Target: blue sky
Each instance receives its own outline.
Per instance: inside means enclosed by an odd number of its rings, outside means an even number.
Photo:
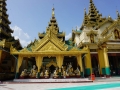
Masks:
[[[54,3],[55,12],[55,16],[57,20],[60,31],[62,31],[66,32],[66,38],[67,40],[70,36],[72,31],[72,28],[76,29],[76,26],[80,27],[83,21],[84,13],[84,9],[85,7],[88,12],[89,6],[89,1],[91,0],[7,0],[7,7],[8,11],[7,12],[9,15],[9,19],[11,22],[11,27],[14,31],[14,34],[15,38],[19,38],[22,45],[23,46],[25,46],[36,38],[37,40],[38,38],[38,33],[41,32],[46,31],[46,27],[48,26],[48,22],[50,21],[52,10],[53,5]],[[100,14],[101,12],[103,17],[107,17],[110,15],[114,20],[117,16],[116,11],[118,10],[120,13],[120,0],[93,0],[94,3],[97,9],[97,11],[98,9]]]

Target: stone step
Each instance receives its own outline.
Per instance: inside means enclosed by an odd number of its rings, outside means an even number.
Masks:
[[[14,79],[13,82],[22,83],[31,83],[29,82],[36,83],[77,83],[80,82],[78,83],[83,82],[92,82],[94,81],[87,79],[89,78],[84,78],[76,79],[78,78],[74,79]]]

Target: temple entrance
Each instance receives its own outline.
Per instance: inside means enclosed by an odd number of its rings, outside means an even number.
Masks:
[[[111,76],[120,76],[120,56],[108,56],[109,60],[109,63]],[[112,53],[112,55],[113,55],[113,54]]]
[[[49,70],[50,73],[54,73],[54,70],[57,68],[53,65],[52,64],[49,68],[50,72]]]
[[[92,70],[95,75],[95,76],[99,76],[99,67],[97,58],[94,56],[92,56]]]
[[[52,60],[47,64],[46,65],[46,69],[48,69],[50,74],[55,73],[53,72],[57,69],[57,65],[55,61],[53,60]]]

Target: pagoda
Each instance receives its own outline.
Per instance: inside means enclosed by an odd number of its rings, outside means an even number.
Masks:
[[[8,18],[9,16],[7,13],[7,9],[6,7],[7,3],[6,5],[6,0],[0,0],[0,73],[9,73],[13,72],[11,73],[15,72],[16,62],[16,57],[12,55],[10,55],[10,48],[12,44],[15,48],[16,46],[16,49],[22,49],[21,45],[19,41],[20,40],[15,40],[13,36],[12,35],[13,31],[10,27],[9,25],[11,24],[11,23]],[[9,78],[9,74],[7,74],[5,75],[1,74],[0,75],[0,79],[2,78],[3,80],[5,76],[6,78],[6,76],[7,75],[8,79]]]

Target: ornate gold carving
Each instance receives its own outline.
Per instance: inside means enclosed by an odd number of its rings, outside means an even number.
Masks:
[[[11,52],[19,52],[15,49],[17,48],[14,48],[11,44],[10,51]]]
[[[78,47],[73,47],[73,48],[69,50],[71,51],[80,51],[76,48]]]
[[[112,33],[108,34],[105,38],[104,36],[101,40],[100,38],[97,44],[98,46],[98,47],[108,41],[108,40],[112,35]]]
[[[97,31],[95,30],[90,30],[87,34],[86,32],[87,36],[88,36],[92,35],[90,34],[97,35]]]
[[[27,48],[23,48],[20,52],[30,52]]]
[[[85,47],[81,50],[85,51],[83,50],[88,50],[90,48],[87,46],[83,46]]]
[[[119,21],[115,21],[110,25],[108,26],[110,27],[108,27],[104,30],[103,31],[101,34],[102,36],[106,34],[108,31],[108,30],[112,29],[115,25],[119,25]]]
[[[120,38],[119,31],[118,30],[114,30],[114,33],[115,39],[119,39]]]
[[[50,41],[39,50],[37,51],[62,51],[52,43]]]
[[[1,42],[0,40],[0,46],[4,47],[5,45],[6,40],[4,38]]]
[[[92,34],[91,33],[90,38],[91,43],[94,43],[94,35]]]
[[[52,65],[56,67],[57,67],[57,63],[56,65],[55,61],[51,60],[46,66],[46,67],[50,67]]]
[[[98,28],[108,22],[113,22],[113,20],[109,17],[106,19],[101,23],[98,23],[100,24],[96,27]]]

